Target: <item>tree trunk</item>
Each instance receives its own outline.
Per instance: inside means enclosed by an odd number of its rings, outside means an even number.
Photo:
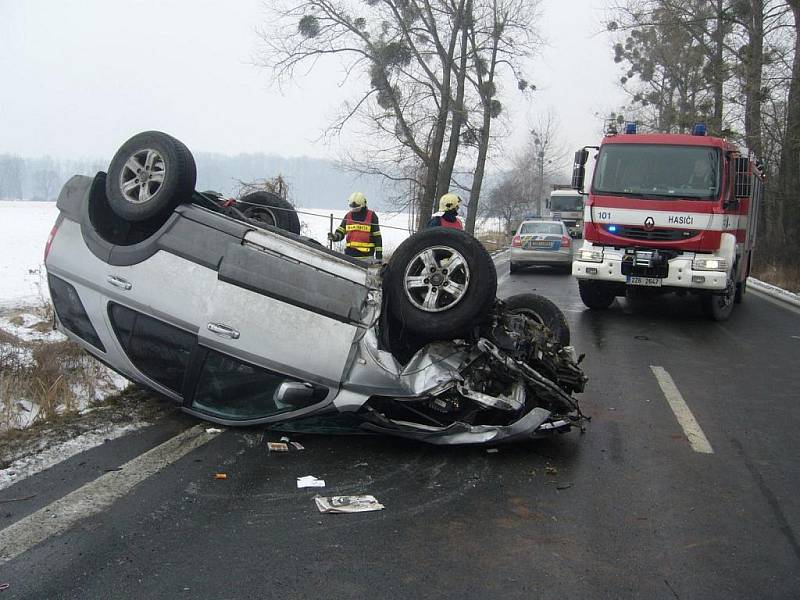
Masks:
[[[758,157],[762,157],[761,116],[761,91],[764,56],[763,55],[764,33],[764,0],[750,0],[750,8],[751,14],[747,24],[748,44],[748,51],[746,56],[744,89],[745,101],[745,138],[748,149]]]
[[[456,98],[452,105],[452,115],[450,136],[447,151],[444,162],[440,165],[436,195],[437,198],[446,193],[449,189],[460,143],[461,128],[465,120],[464,98],[466,77],[467,58],[468,25],[471,21],[472,0],[466,0],[465,13],[462,17],[461,50],[459,69],[457,76],[457,83]]]
[[[725,34],[724,29],[725,23],[724,4],[724,0],[716,0],[714,6],[716,14],[716,25],[713,35],[712,75],[713,113],[712,122],[709,124],[711,132],[716,135],[720,135],[723,124],[723,94],[725,65],[724,60],[724,40]]]
[[[467,232],[474,234],[476,220],[485,168],[486,159],[488,154],[489,136],[491,121],[490,107],[487,99],[487,104],[484,108],[483,122],[481,130],[478,154],[473,180],[471,188],[465,228]]]
[[[797,194],[800,189],[800,34],[800,0],[786,0],[794,16],[795,38],[794,55],[788,99],[786,128],[781,153],[779,179],[779,211],[785,220],[784,231],[790,236],[800,234],[800,210],[798,209]],[[786,243],[784,239],[776,241],[780,244]]]

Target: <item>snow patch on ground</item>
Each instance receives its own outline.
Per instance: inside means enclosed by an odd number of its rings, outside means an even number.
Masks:
[[[5,316],[0,316],[0,329],[26,342],[32,341],[51,342],[64,341],[68,338],[58,331],[53,329],[50,323],[45,322],[42,318],[34,314],[27,312],[16,314],[13,320]]]
[[[12,462],[7,468],[0,470],[0,491],[24,479],[60,463],[75,455],[149,425],[149,423],[141,421],[123,425],[114,425],[85,433],[67,441],[50,447]],[[47,443],[43,439],[42,444]]]
[[[58,214],[58,210],[54,202],[24,202],[0,201],[0,248],[3,258],[0,262],[0,305],[20,305],[41,303],[43,299],[48,297],[47,290],[42,290],[43,280],[43,254],[46,241]]]

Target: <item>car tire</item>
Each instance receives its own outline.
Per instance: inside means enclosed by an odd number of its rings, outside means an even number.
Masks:
[[[521,269],[515,263],[511,262],[509,264],[509,272],[512,274],[517,272]]]
[[[591,281],[579,280],[579,292],[581,299],[586,306],[593,310],[604,310],[609,308],[615,299],[616,295],[601,283]]]
[[[384,290],[388,297],[389,308],[402,326],[415,334],[420,340],[447,340],[466,336],[484,321],[485,317],[495,300],[497,285],[497,273],[490,255],[476,238],[462,231],[442,228],[425,229],[409,237],[397,248],[390,259],[384,279]],[[454,260],[457,265],[452,269],[448,269]]]
[[[561,346],[569,346],[571,334],[565,315],[554,303],[547,298],[538,294],[526,293],[512,296],[504,300],[506,310],[514,314],[522,314],[529,317],[548,328]]]
[[[263,224],[271,226],[299,235],[301,228],[299,218],[294,207],[286,200],[274,193],[266,191],[258,191],[246,195],[239,199],[237,207],[242,214],[249,219]]]
[[[129,222],[139,222],[160,217],[170,212],[180,203],[190,201],[196,181],[196,165],[191,153],[186,146],[176,139],[162,132],[149,131],[137,134],[124,143],[111,160],[106,181],[106,194],[110,207],[117,216]]]

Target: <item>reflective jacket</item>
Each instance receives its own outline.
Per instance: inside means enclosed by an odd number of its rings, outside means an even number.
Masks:
[[[382,260],[382,238],[377,215],[369,209],[360,210],[348,212],[335,233],[335,240],[346,239],[345,255],[363,258],[374,257]]]
[[[436,213],[429,222],[427,226],[428,228],[433,227],[439,227],[452,228],[460,230],[464,229],[460,219],[454,214],[443,213]]]

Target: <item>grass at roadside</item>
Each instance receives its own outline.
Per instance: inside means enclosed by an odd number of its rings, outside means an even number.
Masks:
[[[754,265],[751,275],[757,279],[795,293],[800,293],[800,266],[781,264],[763,261]]]
[[[77,345],[52,330],[52,310],[48,304],[7,310],[0,314],[3,326],[0,330],[0,432],[28,427],[32,424],[51,421],[84,408],[124,387],[126,383],[86,353]]]

